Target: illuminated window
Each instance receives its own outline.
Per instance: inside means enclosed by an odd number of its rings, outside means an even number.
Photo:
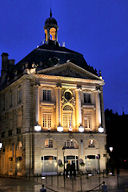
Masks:
[[[43,128],[51,129],[51,114],[49,113],[44,113],[43,116]]]
[[[73,149],[73,148],[77,149],[78,147],[78,145],[76,141],[71,139],[72,140],[67,140],[64,145],[64,148],[68,148]]]
[[[89,117],[84,117],[84,125],[85,129],[91,129],[91,118]]]
[[[17,125],[18,129],[20,127],[22,127],[22,111],[19,111],[17,114]]]
[[[90,148],[94,148],[95,146],[94,140],[92,138],[91,140],[90,138],[88,147]]]
[[[17,147],[17,149],[22,149],[22,143],[23,142],[19,141]]]
[[[67,105],[67,106],[64,107],[63,112],[63,127],[65,130],[66,128],[68,132],[71,127],[72,129],[73,123],[73,119],[72,115],[73,117],[73,112],[72,107],[71,107]]]
[[[43,90],[43,101],[51,101],[51,90]]]
[[[51,139],[46,139],[45,142],[45,148],[53,148],[53,140]]]
[[[91,104],[91,95],[88,93],[84,93],[84,103],[87,104]]]
[[[56,40],[56,29],[55,28],[51,28],[50,31],[50,40],[54,40],[52,41]]]

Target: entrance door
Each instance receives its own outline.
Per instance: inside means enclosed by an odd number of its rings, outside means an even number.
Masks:
[[[78,156],[65,156],[65,167],[66,169],[68,162],[70,165],[74,165],[75,166],[75,170],[78,171]]]

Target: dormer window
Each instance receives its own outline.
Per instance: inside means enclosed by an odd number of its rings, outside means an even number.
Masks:
[[[91,104],[91,94],[89,93],[84,93],[84,104]]]
[[[43,101],[51,101],[51,90],[43,90]]]

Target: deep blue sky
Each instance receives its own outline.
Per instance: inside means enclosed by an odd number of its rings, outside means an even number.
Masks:
[[[49,15],[50,6],[52,9],[53,15],[58,22],[59,27],[58,38],[60,43],[65,42],[67,48],[70,48],[83,54],[88,64],[89,64],[98,70],[102,70],[102,75],[105,81],[104,92],[104,99],[105,109],[108,108],[113,109],[114,112],[122,113],[122,109],[126,113],[128,113],[128,41],[128,0],[0,0],[0,53],[5,52],[9,52],[9,58],[18,61],[39,45],[44,38],[43,28],[45,20]]]

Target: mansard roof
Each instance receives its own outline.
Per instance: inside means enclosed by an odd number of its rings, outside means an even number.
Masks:
[[[94,67],[89,66],[85,60],[82,54],[79,53],[69,49],[65,47],[59,46],[60,45],[56,42],[51,41],[50,40],[48,44],[44,44],[35,49],[31,52],[25,57],[20,61],[16,64],[18,70],[19,69],[20,71],[21,66],[26,64],[26,63],[28,64],[28,68],[31,68],[33,63],[37,66],[37,71],[45,68],[54,66],[56,64],[62,64],[68,62],[66,61],[70,61],[92,73],[96,75],[97,75],[97,71],[92,68]]]
[[[71,68],[71,64],[68,68],[68,64],[66,65],[67,67],[60,71],[60,67],[54,67],[56,66],[60,66],[67,63],[73,63],[74,64],[82,69],[83,69],[89,72],[93,76],[88,76],[88,78],[92,79],[99,78],[97,74],[97,71],[92,68],[94,67],[89,66],[85,60],[82,54],[79,53],[69,49],[65,47],[59,46],[58,42],[49,41],[48,44],[44,44],[38,47],[31,52],[15,65],[8,65],[5,75],[1,77],[0,84],[0,89],[1,89],[7,86],[18,79],[19,78],[25,73],[25,69],[35,69],[36,73],[41,72],[39,71],[47,69],[49,70],[49,68],[53,67],[55,69],[51,71],[55,73],[51,75],[55,75],[69,77],[84,78],[84,75],[79,75],[81,74],[76,72],[78,71],[72,71]],[[58,69],[59,73],[58,75],[57,71],[54,71]],[[10,60],[7,61],[10,62]]]

